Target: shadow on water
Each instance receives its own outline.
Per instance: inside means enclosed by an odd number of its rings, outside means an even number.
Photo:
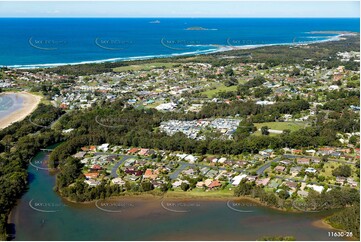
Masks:
[[[13,223],[8,223],[6,228],[7,236],[8,234],[7,240],[14,240],[16,236],[15,237],[16,233],[16,225]]]
[[[28,172],[28,181],[30,185],[36,178],[34,177],[36,177],[34,173],[30,172]]]

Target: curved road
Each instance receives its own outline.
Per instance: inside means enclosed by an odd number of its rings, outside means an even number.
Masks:
[[[272,162],[277,162],[282,158],[277,158],[275,159],[264,164],[264,165],[259,168],[258,168],[256,172],[258,176],[264,173],[265,170],[270,167]]]
[[[117,178],[118,176],[117,171],[120,165],[121,166],[127,159],[134,158],[135,158],[135,156],[125,155],[120,155],[118,156],[122,156],[122,160],[121,158],[114,166],[111,171],[111,175],[110,176],[114,178]]]

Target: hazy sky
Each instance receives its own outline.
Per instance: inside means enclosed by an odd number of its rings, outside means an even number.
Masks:
[[[0,0],[0,17],[153,17],[157,18],[164,17],[360,17],[360,1],[183,1],[179,2],[175,1],[86,1],[61,1],[57,2],[53,1],[4,1]]]

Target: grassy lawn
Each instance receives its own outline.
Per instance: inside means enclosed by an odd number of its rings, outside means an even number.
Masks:
[[[41,100],[39,104],[52,105],[50,100],[46,100],[44,97],[44,95],[40,92],[28,92],[34,95],[42,97],[41,98]]]
[[[221,84],[217,86],[216,89],[213,89],[202,92],[201,94],[203,94],[207,95],[208,98],[211,98],[216,94],[220,92],[227,91],[235,91],[237,90],[237,86],[233,86],[227,87],[223,84]]]
[[[332,171],[343,164],[338,162],[333,161],[330,161],[326,162],[323,168],[326,171],[322,172],[320,169],[320,175],[327,177],[336,178],[332,175]],[[358,180],[358,175],[357,177],[358,172],[356,167],[352,165],[348,165],[350,166],[352,171],[351,173],[351,177],[356,180]],[[332,165],[335,168],[331,168]]]
[[[179,63],[168,63],[156,62],[154,63],[149,63],[138,65],[121,66],[121,67],[114,68],[113,71],[117,72],[128,71],[133,71],[146,70],[150,70],[156,68],[162,67],[169,68],[173,67]]]
[[[231,190],[227,189],[229,188],[227,186],[224,190],[218,189],[220,190],[204,191],[204,190],[200,188],[196,188],[192,190],[190,190],[186,192],[183,191],[179,188],[174,189],[174,191],[167,191],[166,196],[171,197],[182,197],[186,198],[193,197],[233,197],[234,195],[233,189]]]
[[[251,135],[260,136],[262,135],[261,132],[261,131],[258,130]],[[276,136],[279,134],[271,133],[267,136]]]

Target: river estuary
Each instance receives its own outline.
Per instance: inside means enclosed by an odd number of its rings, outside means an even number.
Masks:
[[[13,224],[15,240],[257,240],[264,236],[278,236],[292,235],[298,240],[336,240],[341,238],[330,238],[327,232],[335,230],[314,226],[315,222],[328,215],[327,213],[290,213],[274,210],[245,201],[197,200],[175,200],[156,198],[143,199],[139,198],[128,198],[106,201],[100,201],[96,203],[78,204],[70,203],[60,198],[53,190],[55,182],[55,175],[51,175],[47,169],[45,162],[50,154],[40,151],[32,160],[28,170],[30,178],[30,184],[29,189],[23,196],[16,207],[11,213],[10,220]]]

